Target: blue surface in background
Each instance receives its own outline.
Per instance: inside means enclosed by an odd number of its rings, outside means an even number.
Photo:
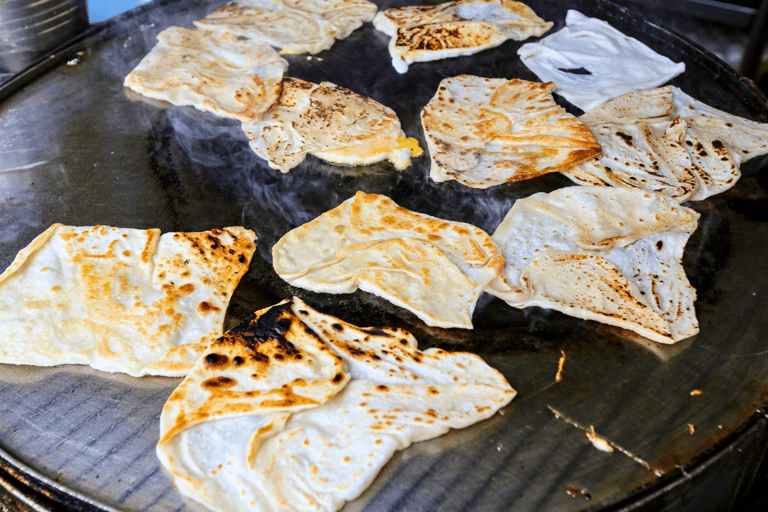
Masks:
[[[92,23],[105,20],[130,9],[150,2],[152,0],[88,0],[88,9],[89,21]]]

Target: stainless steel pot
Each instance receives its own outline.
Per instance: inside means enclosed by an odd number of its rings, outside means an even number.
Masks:
[[[15,73],[27,67],[38,58],[87,28],[88,24],[87,4],[86,0],[0,0],[0,73]]]

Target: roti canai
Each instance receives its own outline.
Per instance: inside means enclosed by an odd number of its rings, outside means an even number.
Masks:
[[[393,65],[399,73],[405,73],[411,63],[430,61],[472,54],[498,46],[509,39],[522,40],[535,36],[541,36],[554,25],[538,17],[532,9],[523,3],[511,0],[458,0],[431,6],[409,6],[389,9],[379,12],[373,20],[374,27],[390,37],[389,49]]]
[[[672,343],[696,334],[699,329],[694,307],[696,292],[687,279],[682,263],[682,257],[686,242],[697,226],[699,214],[663,194],[632,189],[584,186],[562,188],[548,194],[540,193],[516,201],[493,235],[506,260],[502,279],[493,280],[485,290],[515,307],[539,306],[554,309],[579,318],[594,320],[632,330],[659,343]]]
[[[322,293],[351,293],[358,289],[372,293],[413,312],[429,326],[472,328],[472,313],[485,284],[500,276],[503,263],[498,247],[483,230],[468,224],[448,221],[407,210],[385,196],[358,192],[354,197],[283,236],[273,247],[273,264],[278,275],[292,285]]]
[[[196,233],[161,233],[156,229],[143,230],[102,226],[76,227],[54,224],[22,250],[0,277],[0,362],[44,366],[83,364],[103,371],[142,375],[184,376],[207,345],[222,334],[224,317],[232,293],[249,266],[255,247],[254,233],[241,227],[231,227]]]
[[[345,165],[366,165],[389,159],[398,170],[405,169],[410,163],[411,157],[422,153],[415,139],[406,138],[397,116],[393,110],[369,98],[360,95],[350,90],[328,82],[317,84],[294,78],[286,78],[283,83],[283,91],[278,101],[256,123],[243,123],[243,129],[257,155],[267,160],[270,167],[285,173],[300,163],[310,154],[328,162]]]
[[[281,83],[287,64],[269,45],[260,42],[240,39],[231,33],[221,33],[198,29],[194,30],[178,27],[170,27],[158,34],[156,45],[124,80],[125,86],[145,96],[180,106],[188,105],[224,117],[236,119],[245,122],[254,121],[277,100],[281,91]]]
[[[565,175],[578,184],[623,187],[659,191],[682,202],[688,200],[701,200],[731,188],[741,176],[740,165],[752,157],[768,154],[768,124],[755,122],[723,112],[693,98],[674,86],[636,91],[622,95],[577,118],[589,127],[603,148],[602,154],[564,171]]]
[[[453,179],[465,185],[476,188],[486,188],[507,182],[529,179],[546,173],[565,170],[578,163],[593,158],[600,153],[600,146],[586,126],[554,102],[551,92],[555,85],[551,83],[537,83],[516,79],[494,79],[465,75],[443,79],[434,97],[422,110],[421,119],[431,159],[430,177],[437,182]]]
[[[501,374],[472,353],[451,353],[438,349],[418,350],[415,338],[404,330],[385,328],[361,328],[315,310],[296,298],[259,312],[213,343],[163,407],[157,455],[182,493],[217,511],[334,511],[363,492],[394,453],[416,442],[438,437],[452,428],[463,428],[491,416],[515,397],[515,392]]]
[[[362,0],[240,0],[236,2],[230,2],[194,23],[198,27],[210,30],[231,32],[238,36],[265,43],[289,53],[309,53],[314,54],[331,47],[336,39],[343,39],[364,23],[372,20],[377,10],[376,4]]]

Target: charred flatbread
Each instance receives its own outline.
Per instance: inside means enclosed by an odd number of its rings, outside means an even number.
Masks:
[[[506,258],[503,279],[495,280],[485,289],[515,307],[539,306],[554,309],[579,318],[594,320],[632,330],[659,343],[672,343],[696,334],[699,328],[694,308],[696,293],[686,277],[681,260],[686,242],[697,226],[699,214],[663,194],[632,189],[599,187],[567,187],[548,194],[539,193],[517,201],[492,236]]]
[[[494,79],[465,75],[443,79],[434,96],[421,112],[421,119],[431,159],[430,177],[437,182],[453,179],[470,187],[485,188],[513,181],[525,180],[550,172],[565,170],[578,163],[593,158],[600,153],[600,146],[587,127],[554,102],[551,92],[555,85],[551,83],[537,83],[516,79]]]
[[[541,36],[554,25],[538,17],[532,9],[523,3],[510,0],[459,0],[431,6],[411,6],[388,9],[377,14],[373,21],[374,27],[390,36],[389,51],[392,57],[393,65],[398,72],[405,73],[412,62],[422,62],[473,54],[499,45],[509,39],[521,41],[534,36]]]
[[[0,362],[44,366],[83,364],[103,371],[142,375],[182,376],[193,366],[205,346],[222,334],[224,316],[232,293],[249,266],[255,248],[254,233],[239,226],[196,233],[160,233],[158,229],[143,230],[102,226],[76,227],[54,224],[20,252],[12,263],[0,276]]]
[[[565,175],[578,184],[635,188],[661,192],[682,202],[688,200],[701,200],[731,188],[741,176],[740,164],[753,157],[768,154],[768,124],[758,123],[723,112],[693,98],[673,85],[660,88],[635,91],[618,97],[581,116],[579,120],[589,127],[603,148],[601,155],[564,171]]]
[[[336,39],[343,39],[365,22],[371,21],[378,10],[375,4],[362,0],[240,0],[236,2],[230,2],[210,14],[203,19],[193,22],[196,26],[209,30],[230,32],[242,37],[265,43],[291,53],[310,53],[314,54],[331,47]]]
[[[233,33],[220,33],[200,29],[194,30],[178,27],[171,27],[158,34],[156,46],[140,62],[124,81],[125,86],[147,97],[168,102],[174,105],[189,106],[224,117],[236,119],[245,122],[254,121],[277,100],[281,91],[281,83],[287,63],[275,50],[265,43],[238,39]]]
[[[361,328],[317,311],[295,298],[259,312],[213,344],[163,407],[157,453],[181,492],[216,511],[334,511],[366,489],[393,454],[415,442],[438,437],[452,428],[463,428],[493,415],[516,395],[506,379],[477,356],[467,353],[451,353],[438,349],[418,350],[415,338],[404,330],[385,328]]]
[[[278,101],[257,122],[243,124],[243,129],[257,155],[267,160],[270,167],[285,173],[300,163],[310,154],[328,162],[345,165],[365,165],[389,159],[398,170],[405,169],[410,163],[411,156],[420,154],[421,150],[415,140],[405,137],[398,118],[393,110],[371,99],[329,82],[317,84],[294,78],[286,78],[283,83],[283,91]]]
[[[358,289],[372,293],[411,311],[430,326],[472,328],[471,317],[483,286],[500,275],[503,260],[496,245],[485,232],[468,224],[448,221],[407,210],[385,196],[358,192],[354,197],[306,224],[299,226],[282,237],[273,247],[273,264],[278,275],[292,285],[318,292],[331,293],[351,293]]]

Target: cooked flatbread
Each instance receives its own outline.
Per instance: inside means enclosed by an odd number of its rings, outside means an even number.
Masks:
[[[290,53],[310,53],[314,54],[331,47],[336,39],[343,39],[364,23],[372,20],[377,10],[376,4],[362,0],[241,0],[228,3],[194,24],[199,27],[210,30],[222,30],[234,33],[238,36],[266,43]]]
[[[188,105],[221,116],[247,122],[255,121],[280,95],[282,77],[288,63],[269,45],[255,41],[238,39],[235,34],[171,27],[158,34],[156,46],[140,62],[124,81],[125,86],[145,96],[180,106]]]
[[[148,375],[183,376],[192,366],[208,343],[222,335],[224,317],[232,293],[249,266],[255,247],[253,232],[238,226],[196,233],[161,233],[156,229],[142,230],[101,226],[75,227],[54,224],[23,249],[0,277],[0,362],[44,366],[78,363],[109,372],[122,372],[134,376]]]
[[[564,171],[565,175],[580,184],[637,188],[661,192],[682,202],[688,200],[701,200],[731,188],[741,176],[740,164],[750,158],[768,153],[768,124],[758,123],[723,112],[696,100],[674,86],[636,91],[622,95],[578,118],[589,127],[603,148],[601,155]]]
[[[273,263],[277,274],[292,285],[317,292],[332,293],[351,293],[358,289],[372,293],[411,311],[430,326],[472,328],[471,317],[483,286],[501,275],[503,260],[497,247],[485,232],[469,224],[447,221],[401,208],[386,196],[358,192],[354,197],[306,224],[299,226],[282,237],[273,247]]]
[[[600,146],[587,127],[555,103],[551,93],[554,87],[552,83],[542,84],[515,79],[509,80],[462,75],[443,80],[434,96],[421,112],[421,119],[431,158],[430,176],[436,183],[452,179],[470,187],[485,188],[513,181],[525,180],[550,172],[565,170],[578,163],[592,158],[600,153]]]
[[[431,6],[410,6],[399,8],[392,8],[379,12],[373,20],[374,27],[390,36],[389,50],[395,69],[400,73],[405,73],[410,63],[430,61],[472,54],[498,46],[509,39],[521,41],[534,36],[541,36],[553,26],[553,22],[546,22],[537,16],[533,10],[525,4],[510,0],[459,0]]]
[[[216,511],[334,511],[363,492],[394,453],[416,442],[440,436],[452,428],[463,428],[493,415],[516,395],[504,377],[475,354],[451,353],[438,349],[418,350],[416,340],[406,331],[387,328],[361,328],[316,311],[295,297],[260,313],[215,342],[165,404],[161,416],[161,437],[156,450],[162,463],[173,475],[178,490]]]
[[[659,343],[672,343],[696,334],[698,329],[694,306],[696,292],[687,279],[682,263],[682,256],[686,242],[697,226],[699,214],[662,194],[631,189],[600,187],[567,187],[548,194],[539,193],[517,201],[492,236],[506,258],[503,279],[496,279],[485,289],[515,307],[539,306],[554,309],[579,318],[594,320],[632,330]]]
[[[422,153],[416,140],[405,137],[398,118],[393,110],[371,99],[329,82],[317,84],[294,78],[286,78],[283,83],[283,92],[278,102],[269,109],[258,122],[243,124],[243,129],[250,142],[251,148],[261,157],[267,160],[270,167],[285,173],[303,161],[308,153],[328,162],[345,165],[365,165],[389,159],[398,170],[405,169],[410,163],[410,157]]]

